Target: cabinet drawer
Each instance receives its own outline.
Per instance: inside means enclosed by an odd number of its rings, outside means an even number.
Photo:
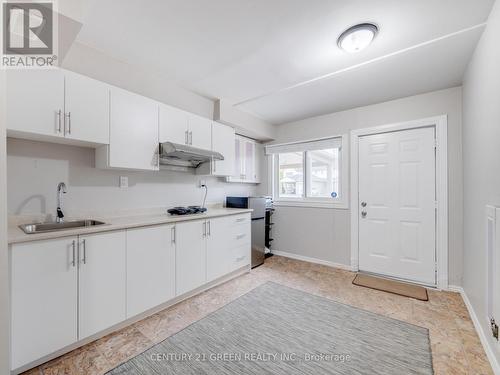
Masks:
[[[230,235],[230,239],[229,244],[230,242],[231,247],[239,247],[245,244],[251,244],[251,227],[248,223],[240,225],[235,225],[231,228]]]
[[[250,243],[231,249],[230,253],[231,255],[230,260],[231,258],[230,265],[230,272],[242,267],[250,264]]]
[[[237,225],[250,224],[251,220],[250,214],[244,214],[240,215],[235,215],[231,217],[231,225]]]

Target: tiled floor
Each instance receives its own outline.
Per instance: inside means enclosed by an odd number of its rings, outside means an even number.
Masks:
[[[32,370],[28,374],[64,375],[83,374],[88,375],[103,374],[123,362],[203,317],[266,281],[272,281],[370,311],[429,328],[435,374],[493,374],[462,299],[457,293],[429,291],[429,302],[424,302],[352,285],[353,273],[323,266],[275,256],[266,260],[266,264],[253,270],[249,273],[194,297],[120,331],[110,335]]]

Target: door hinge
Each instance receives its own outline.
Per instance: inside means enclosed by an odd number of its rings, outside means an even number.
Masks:
[[[438,141],[436,138],[434,141],[434,149],[437,150],[438,146]]]
[[[491,328],[493,337],[498,341],[499,337],[499,328],[497,324],[496,323],[494,318],[491,318],[490,321]]]

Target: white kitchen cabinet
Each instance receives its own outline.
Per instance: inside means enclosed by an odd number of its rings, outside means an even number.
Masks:
[[[12,352],[12,369],[17,369],[45,357],[52,358],[71,345],[83,343],[90,337],[100,335],[106,330],[155,307],[225,276],[234,271],[250,267],[250,213],[241,214],[132,229],[37,241],[11,245],[10,250]]]
[[[112,326],[126,319],[126,231],[113,232],[80,236],[79,243],[79,339],[83,339]]]
[[[206,244],[205,239],[207,230],[205,221],[190,221],[176,224],[176,295],[181,295],[202,286],[206,281]]]
[[[197,168],[196,173],[201,175],[224,176],[234,176],[235,154],[235,132],[233,128],[229,126],[214,122],[212,124],[212,151],[219,152],[224,156],[224,160],[217,161],[213,161],[209,163],[205,163]]]
[[[190,114],[189,119],[189,144],[194,147],[209,150],[211,150],[212,146],[212,121],[208,119],[196,115]]]
[[[76,236],[53,240],[32,242],[11,245],[11,341],[12,369],[16,369],[60,349],[77,341],[77,279],[78,275],[77,266]]]
[[[159,110],[158,103],[147,98],[116,88],[111,88],[110,145],[101,147],[96,150],[96,166],[103,169],[110,168],[144,170],[159,170],[159,161],[158,148],[159,144],[158,127]]]
[[[163,225],[159,226],[127,230],[127,318],[132,317],[168,301],[175,297],[175,225]]]
[[[251,241],[251,225],[250,214],[245,214],[241,215],[207,219],[207,234],[206,238],[207,260],[207,282],[215,280],[246,265],[250,265]]]
[[[259,169],[262,148],[260,144],[253,140],[242,136],[236,136],[235,143],[235,162],[234,166],[235,170],[234,175],[227,178],[227,182],[254,183],[260,183],[260,167]]]
[[[100,144],[109,144],[110,89],[110,86],[103,83],[75,73],[69,72],[65,72],[65,98],[64,129],[65,137],[70,139],[82,141],[92,142]]]
[[[159,130],[160,142],[170,142],[178,144],[188,144],[189,115],[187,112],[181,110],[164,104],[160,104],[159,109]]]
[[[204,118],[164,104],[159,104],[159,138],[160,142],[170,142],[178,144],[184,144],[203,149],[210,150],[212,146],[212,120]]]
[[[12,70],[7,73],[7,127],[9,136],[29,139],[55,141],[61,143],[83,142],[93,145],[109,144],[109,86],[103,83],[75,73],[59,69],[48,70]]]
[[[64,137],[64,72],[58,69],[21,69],[17,70],[9,70],[6,75],[6,125],[9,136],[32,138],[38,136],[46,137],[45,139]]]
[[[207,228],[206,244],[207,260],[207,283],[223,276],[229,272],[229,259],[228,255],[232,244],[229,240],[231,224],[231,217],[223,217],[221,218],[209,219],[206,224]]]

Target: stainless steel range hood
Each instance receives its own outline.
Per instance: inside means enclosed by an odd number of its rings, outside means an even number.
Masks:
[[[196,168],[203,163],[215,160],[224,160],[223,155],[217,152],[197,148],[187,145],[179,144],[168,142],[160,143],[160,165],[165,166]]]

